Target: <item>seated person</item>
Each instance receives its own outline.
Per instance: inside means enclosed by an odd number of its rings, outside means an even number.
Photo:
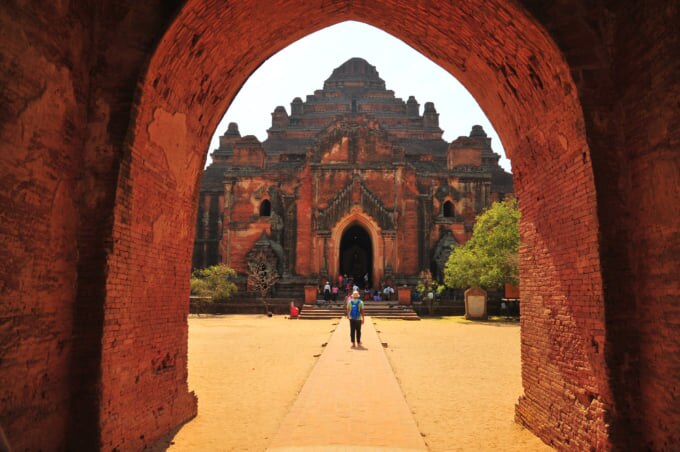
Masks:
[[[385,300],[390,301],[392,298],[393,293],[394,295],[394,290],[391,286],[387,285],[386,285],[383,290],[383,295],[385,298]]]

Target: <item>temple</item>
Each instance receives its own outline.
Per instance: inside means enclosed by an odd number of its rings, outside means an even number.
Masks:
[[[241,273],[246,272],[247,262],[255,253],[264,252],[282,277],[277,288],[285,293],[301,293],[303,285],[346,274],[361,282],[366,274],[372,288],[386,282],[393,284],[413,284],[421,270],[429,269],[440,278],[452,244],[465,242],[470,238],[475,217],[492,203],[513,193],[512,175],[501,168],[483,127],[474,125],[469,135],[445,142],[434,103],[426,102],[421,115],[419,102],[412,96],[405,102],[386,88],[375,67],[361,58],[352,58],[334,70],[321,89],[303,99],[295,97],[288,113],[282,105],[275,108],[267,138],[263,143],[253,136],[241,136],[236,123],[230,123],[204,174],[200,193],[193,263],[195,269],[223,262]]]

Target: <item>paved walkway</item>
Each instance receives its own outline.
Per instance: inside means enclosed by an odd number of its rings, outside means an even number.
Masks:
[[[269,450],[277,452],[290,451],[378,451],[382,450],[399,451],[427,450],[422,438],[388,361],[371,320],[368,316],[362,330],[363,348],[352,348],[349,336],[349,321],[345,318],[341,319],[322,355],[315,366],[273,440]]]

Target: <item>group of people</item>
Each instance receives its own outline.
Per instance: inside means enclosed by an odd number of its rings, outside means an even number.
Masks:
[[[331,282],[327,280],[323,287],[323,297],[326,302],[331,301],[337,301],[339,294],[343,292],[348,295],[352,293],[355,290],[359,290],[358,286],[354,282],[352,277],[348,277],[345,273],[345,275],[339,275],[337,279],[337,284],[335,281]],[[366,283],[368,278],[366,274],[365,277]]]
[[[341,293],[350,296],[354,291],[359,292],[361,297],[361,290],[352,277],[346,275],[338,275],[337,282],[326,280],[322,291],[324,301],[328,302],[333,301],[337,301]],[[364,282],[363,296],[365,300],[382,301],[390,301],[394,299],[395,290],[388,284],[384,284],[382,290],[372,290],[369,286],[369,278],[367,273],[363,276]]]

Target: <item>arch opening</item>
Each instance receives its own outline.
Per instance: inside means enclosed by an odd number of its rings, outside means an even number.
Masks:
[[[454,216],[454,212],[453,205],[451,201],[447,201],[443,204],[442,211],[443,217],[448,218],[452,217]]]
[[[677,113],[673,74],[674,11],[660,2],[645,2],[644,15],[611,1],[605,10],[582,0],[563,2],[472,0],[414,5],[406,0],[272,2],[191,0],[166,5],[154,0],[131,7],[108,1],[52,9],[65,20],[44,21],[45,10],[8,7],[4,19],[16,32],[6,34],[1,51],[13,70],[5,72],[11,96],[3,114],[2,141],[14,157],[3,163],[8,191],[2,228],[12,262],[21,263],[21,272],[9,271],[4,285],[16,331],[31,330],[37,335],[19,336],[12,355],[33,360],[39,353],[50,358],[42,379],[50,382],[49,398],[25,389],[25,364],[12,358],[2,360],[10,385],[4,414],[20,413],[2,427],[43,447],[64,444],[65,429],[83,430],[77,420],[84,419],[90,448],[138,448],[195,414],[195,403],[186,385],[186,296],[197,187],[209,133],[248,75],[278,50],[306,34],[350,18],[374,24],[409,43],[461,79],[493,120],[513,160],[522,216],[523,379],[527,397],[520,401],[516,417],[558,448],[603,448],[631,444],[662,449],[673,437],[672,363],[657,352],[679,348],[666,340],[675,320],[668,303],[677,264],[666,259],[673,251],[676,217],[669,213],[678,176],[672,164]],[[82,24],[75,36],[90,36],[89,43],[74,50],[69,24]],[[147,367],[167,355],[158,373]],[[25,228],[26,219],[46,227]],[[634,37],[620,31],[638,29]],[[30,448],[24,439],[15,448]],[[247,214],[258,214],[254,204]]]
[[[353,278],[355,284],[364,289],[372,287],[373,271],[373,247],[369,233],[361,226],[355,223],[348,227],[342,234],[339,251],[340,273]]]
[[[259,215],[262,217],[267,217],[271,216],[271,202],[266,199],[261,202],[259,211]]]
[[[246,78],[271,54],[304,35],[328,25],[349,19],[364,21],[393,34],[432,59],[466,86],[493,122],[513,160],[523,218],[520,228],[524,245],[520,257],[523,296],[529,306],[548,306],[552,309],[523,310],[529,317],[522,324],[523,347],[525,391],[533,394],[520,400],[517,418],[536,432],[541,422],[533,418],[542,400],[554,401],[568,417],[575,419],[570,431],[579,432],[588,420],[552,387],[566,387],[576,394],[585,381],[598,392],[594,397],[607,397],[608,388],[601,355],[591,350],[588,333],[603,316],[598,248],[587,245],[597,242],[597,223],[593,181],[580,104],[569,70],[557,46],[536,21],[519,6],[498,0],[484,3],[444,5],[445,15],[418,15],[416,22],[434,33],[423,33],[422,27],[404,28],[399,25],[412,20],[412,8],[389,8],[390,14],[380,7],[351,3],[342,13],[320,3],[318,8],[290,6],[283,16],[265,8],[253,16],[236,4],[225,13],[214,3],[207,7],[200,1],[188,1],[158,47],[141,87],[131,147],[131,154],[169,155],[170,170],[178,188],[165,202],[177,206],[178,224],[190,224],[209,131],[215,130],[217,122]],[[530,342],[557,343],[543,339],[554,333],[544,318],[557,312],[571,321],[569,342],[587,365],[586,376],[575,380],[572,362],[560,362],[553,381],[532,379],[529,370],[537,366],[544,355],[556,352],[548,347],[531,348]],[[133,222],[118,222],[114,228],[157,228],[149,222],[153,215],[134,209],[143,203],[126,202],[160,177],[134,160],[126,177],[140,181],[129,191],[119,188],[118,218],[133,218]],[[245,29],[268,26],[268,33],[248,35],[253,39],[248,48],[230,45],[242,40],[242,27],[214,27],[203,40],[186,26],[194,16],[209,16],[227,22],[234,17],[244,17]],[[190,248],[191,234],[186,234],[178,247],[175,233],[156,234],[149,256],[166,249]],[[584,259],[591,265],[583,278],[582,287],[595,288],[586,292],[573,284],[562,268],[582,268]],[[499,29],[507,31],[502,40],[514,44],[512,55],[498,52],[497,42],[487,39]],[[199,97],[193,83],[174,85],[173,80],[209,80]],[[187,284],[178,278],[165,285],[182,294]],[[553,175],[565,173],[567,167],[573,176],[568,187]],[[452,30],[468,29],[470,17],[475,17],[474,31],[460,35]],[[178,49],[191,48],[197,39],[201,51],[177,53]],[[564,235],[584,237],[581,241],[562,241]],[[145,282],[132,277],[131,287],[144,287]],[[155,262],[143,252],[139,259],[153,266]],[[318,251],[335,245],[319,240]],[[178,141],[181,149],[189,149],[187,156],[175,151]],[[547,436],[568,434],[553,428]],[[161,132],[173,130],[172,143]],[[534,196],[544,187],[552,187],[542,196]],[[225,63],[217,69],[211,62],[219,59]],[[596,426],[603,435],[607,427],[602,422]],[[177,350],[187,351],[178,336]],[[142,244],[131,243],[131,250],[143,249]],[[572,193],[573,182],[581,188],[577,194]],[[495,12],[500,8],[509,12],[501,17]],[[179,67],[182,76],[172,75]],[[156,303],[163,303],[160,291]],[[314,20],[303,20],[314,13]],[[603,410],[596,415],[604,418]]]

